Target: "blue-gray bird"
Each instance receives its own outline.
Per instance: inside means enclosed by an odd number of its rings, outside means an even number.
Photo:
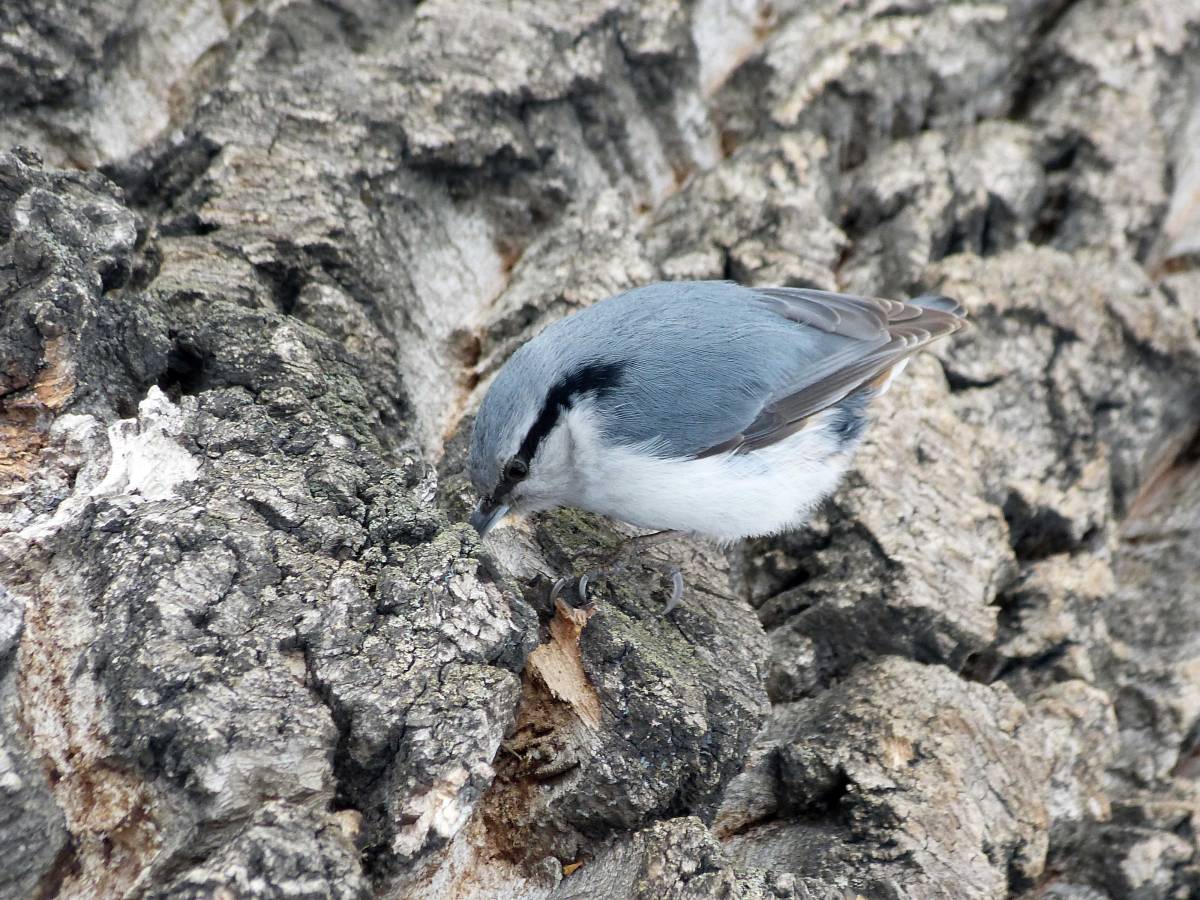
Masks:
[[[576,506],[645,528],[695,533],[724,543],[799,527],[837,486],[866,428],[868,403],[884,392],[915,351],[965,326],[962,307],[946,297],[926,296],[903,302],[792,288],[746,288],[730,282],[657,283],[610,297],[549,326],[515,352],[498,373],[474,420],[469,473],[482,498],[470,521],[484,537],[508,513],[524,514],[560,506]]]

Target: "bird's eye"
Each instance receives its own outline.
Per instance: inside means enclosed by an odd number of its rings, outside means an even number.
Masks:
[[[523,460],[516,458],[512,458],[506,465],[504,471],[505,478],[510,481],[519,481],[525,478],[528,473],[528,466]]]

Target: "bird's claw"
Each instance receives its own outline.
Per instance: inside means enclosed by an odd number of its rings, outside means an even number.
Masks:
[[[578,578],[576,593],[579,601],[585,606],[590,603],[587,592],[589,583],[596,575],[589,573],[585,573]],[[573,579],[569,576],[563,576],[556,581],[550,591],[549,600],[552,605],[557,601],[567,586]]]
[[[566,585],[568,584],[571,578],[567,576],[562,576],[554,584],[551,589],[549,597],[549,601],[552,607],[561,594]]]
[[[668,615],[678,607],[684,593],[684,579],[681,571],[677,567],[671,571],[672,589],[672,593],[661,614],[664,617]]]

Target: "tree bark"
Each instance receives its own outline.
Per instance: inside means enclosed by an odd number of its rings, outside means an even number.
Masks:
[[[866,898],[1178,898],[1200,894],[1200,89],[1200,2],[1080,0],[939,3],[795,2],[374,3],[369,0],[8,0],[1,11],[0,164],[0,853],[0,897]],[[549,602],[550,584],[585,571],[623,538],[620,525],[566,509],[500,531],[483,547],[464,520],[471,496],[462,468],[473,405],[508,353],[549,321],[632,285],[679,278],[723,278],[897,296],[940,290],[968,307],[974,328],[915,360],[882,400],[852,476],[806,530],[728,550],[679,539],[649,554],[682,563],[689,587],[682,609],[660,618],[667,585],[651,559],[594,585],[591,608]]]

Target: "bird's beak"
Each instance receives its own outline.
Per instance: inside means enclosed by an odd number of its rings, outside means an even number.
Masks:
[[[506,504],[498,504],[487,498],[481,499],[469,519],[470,523],[477,531],[482,539],[501,521],[510,510],[510,506]]]

